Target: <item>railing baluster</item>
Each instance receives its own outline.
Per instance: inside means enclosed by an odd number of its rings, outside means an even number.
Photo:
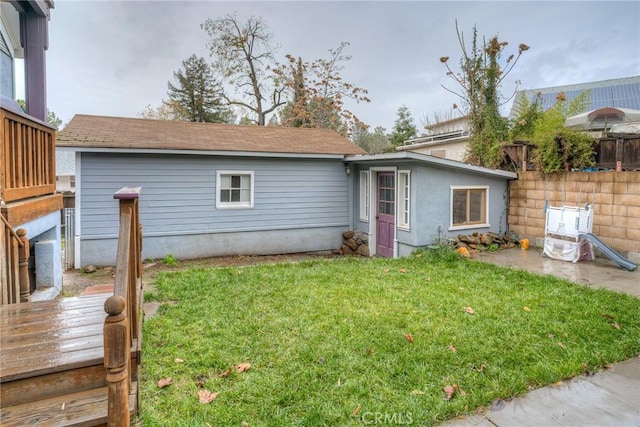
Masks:
[[[0,143],[0,169],[2,169],[0,186],[4,203],[31,197],[54,194],[55,190],[55,133],[54,129],[43,123],[2,108],[0,112],[0,120],[3,126],[3,139]]]
[[[108,387],[108,406],[107,425],[111,427],[128,427],[130,423],[129,404],[130,380],[129,376],[130,340],[129,324],[126,315],[126,299],[119,295],[113,295],[106,300],[104,308],[107,313],[104,326],[104,364],[107,371],[106,380]]]
[[[141,295],[138,283],[142,284],[141,279],[141,243],[138,204],[140,187],[132,188],[125,187],[114,194],[114,198],[119,200],[120,219],[116,265],[114,293],[105,304],[105,311],[109,314],[105,320],[104,335],[105,366],[107,370],[107,381],[109,385],[108,426],[130,426],[129,394],[132,378],[137,372],[137,367],[132,364],[131,353],[135,350],[137,363],[141,362],[138,350],[140,346],[139,323]],[[135,338],[137,347],[132,349]]]

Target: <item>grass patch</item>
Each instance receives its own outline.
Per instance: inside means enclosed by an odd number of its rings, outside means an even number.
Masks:
[[[145,322],[141,417],[146,425],[240,425],[244,420],[250,425],[288,426],[295,425],[361,425],[379,414],[420,425],[431,425],[490,404],[496,398],[505,398],[637,355],[640,351],[640,299],[600,289],[590,289],[561,280],[465,259],[450,251],[431,251],[400,259],[368,259],[352,258],[236,268],[204,269],[163,273],[158,277],[155,299],[177,301],[178,305],[161,307],[160,315]],[[251,362],[251,370],[220,378],[219,373],[242,362]],[[210,404],[198,403],[199,385],[220,395]],[[443,388],[455,384],[460,388],[451,400],[445,400]],[[172,377],[172,386],[157,388],[157,380]],[[405,334],[413,335],[413,343],[405,338]],[[474,315],[464,310],[471,306]]]

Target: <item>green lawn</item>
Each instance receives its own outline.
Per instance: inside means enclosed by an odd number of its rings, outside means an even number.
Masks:
[[[313,426],[364,425],[378,422],[431,425],[490,404],[494,400],[514,397],[533,389],[640,354],[640,299],[604,290],[594,290],[557,279],[464,259],[447,250],[436,250],[402,259],[372,259],[350,258],[237,268],[203,269],[163,273],[156,282],[158,292],[146,298],[178,302],[161,306],[160,314],[144,323],[141,418],[145,425],[224,426]],[[203,405],[197,400],[200,387],[219,394],[213,402]],[[245,361],[251,370],[222,377],[218,374]],[[458,386],[451,400],[445,399],[445,386]],[[157,381],[171,377],[171,385],[159,389]]]

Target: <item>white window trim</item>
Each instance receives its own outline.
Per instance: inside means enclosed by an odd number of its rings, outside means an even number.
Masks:
[[[397,221],[397,228],[408,231],[410,230],[411,210],[411,170],[398,170],[397,175],[397,187],[396,191],[397,197],[396,205],[397,209],[396,215]],[[405,174],[407,178],[407,184],[406,193],[404,188],[401,188],[402,178]],[[407,200],[407,211],[404,210],[404,205],[405,197]],[[407,222],[405,223],[401,222],[402,218],[403,220],[406,212]]]
[[[369,222],[370,198],[370,171],[360,171],[360,186],[359,184],[360,197],[359,210],[360,220],[364,222]]]
[[[489,214],[490,186],[450,186],[450,200],[449,219],[450,221],[448,230],[451,231],[468,229],[485,228],[490,227],[489,218]],[[453,194],[454,190],[475,190],[478,189],[484,189],[486,194],[485,207],[485,223],[472,224],[457,226],[453,226]]]
[[[254,171],[223,170],[216,171],[216,209],[250,209],[254,207]],[[221,191],[220,184],[222,175],[246,175],[250,176],[250,202],[220,202]]]

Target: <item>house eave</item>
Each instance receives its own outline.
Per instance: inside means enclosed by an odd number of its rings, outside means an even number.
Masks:
[[[232,151],[224,150],[187,150],[165,149],[124,148],[96,147],[86,147],[66,145],[57,145],[57,150],[76,152],[99,153],[115,153],[138,154],[189,155],[215,156],[234,157],[250,157],[273,158],[293,158],[324,159],[335,159],[342,160],[346,156],[342,154],[293,153],[267,152]]]
[[[415,161],[431,165],[436,167],[448,169],[461,170],[477,174],[499,177],[505,179],[517,179],[517,173],[500,170],[486,168],[452,160],[414,152],[408,151],[402,151],[400,152],[379,154],[367,155],[361,155],[347,156],[344,161],[357,164],[364,163],[372,163],[384,161]]]

